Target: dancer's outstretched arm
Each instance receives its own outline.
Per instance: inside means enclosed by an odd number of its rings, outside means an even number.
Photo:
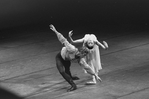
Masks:
[[[66,43],[68,43],[67,39],[59,32],[58,32],[54,26],[55,25],[50,24],[52,25],[49,25],[50,29],[56,34],[58,39],[61,43],[66,45]]]
[[[84,58],[81,58],[79,63],[80,65],[81,66],[86,70],[88,74],[95,76],[96,79],[100,81],[101,81],[100,77],[96,74],[90,66],[89,66]]]
[[[55,35],[59,34],[59,33],[54,26],[55,25],[50,24],[52,25],[49,25],[50,29],[54,32],[57,34]]]
[[[103,44],[98,41],[95,41],[95,45],[96,43],[99,47],[100,45],[103,49],[107,49],[106,48]]]
[[[83,43],[84,39],[83,41],[83,37],[82,39],[74,40],[72,38],[73,32],[72,34],[73,30],[69,32],[69,37],[72,43]]]
[[[77,49],[74,45],[70,44],[67,40],[61,33],[57,31],[55,27],[52,25],[49,26],[52,31],[55,32],[56,36],[57,35],[59,41],[63,44],[64,44],[64,45],[67,49],[68,51],[72,52],[77,50]]]

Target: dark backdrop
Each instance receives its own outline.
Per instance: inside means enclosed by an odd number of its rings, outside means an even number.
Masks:
[[[14,27],[27,26],[39,26],[44,27],[51,23],[59,27],[64,28],[64,27],[71,28],[83,27],[86,28],[94,27],[95,28],[106,29],[110,28],[119,29],[126,28],[139,29],[147,29],[149,22],[149,5],[149,1],[147,0],[0,0],[0,29],[6,29]]]

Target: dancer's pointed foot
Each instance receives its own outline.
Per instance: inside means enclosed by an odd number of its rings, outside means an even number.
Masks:
[[[86,82],[86,85],[96,85],[97,81],[96,83],[96,79],[95,76],[92,76],[92,81]]]
[[[87,84],[85,85],[96,85],[96,82],[94,81],[90,81],[85,83]]]
[[[72,76],[72,79],[75,80],[79,80],[80,78],[76,76]]]
[[[77,89],[77,86],[76,85],[72,85],[71,88],[68,89],[67,92],[73,91]]]

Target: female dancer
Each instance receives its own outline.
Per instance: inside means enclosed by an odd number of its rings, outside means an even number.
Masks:
[[[93,34],[86,34],[82,39],[74,40],[73,40],[71,36],[72,36],[73,32],[72,34],[72,31],[69,32],[69,37],[73,44],[74,43],[83,43],[83,47],[85,47],[89,49],[90,50],[89,53],[90,54],[88,54],[84,57],[87,63],[88,65],[89,63],[89,67],[90,65],[96,75],[98,75],[99,70],[103,69],[102,68],[101,64],[100,55],[99,46],[100,46],[104,49],[108,48],[108,45],[104,40],[102,45],[99,41],[98,41],[96,36]],[[88,84],[96,84],[96,81],[95,76],[92,76],[92,81],[85,83]]]

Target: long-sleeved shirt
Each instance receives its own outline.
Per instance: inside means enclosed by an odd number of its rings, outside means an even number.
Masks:
[[[63,36],[61,33],[57,33],[58,40],[63,44],[64,44],[64,46],[61,51],[61,55],[64,60],[70,60],[70,61],[75,59],[75,56],[78,51],[78,50],[75,46],[68,42],[66,38],[64,37]],[[89,74],[94,75],[95,73],[92,68],[88,65],[84,58],[81,58],[79,64],[80,62],[81,67],[82,65],[83,67]]]
[[[74,60],[75,58],[75,56],[78,51],[78,50],[75,46],[68,42],[66,38],[60,33],[58,33],[57,36],[59,40],[63,45],[64,43],[64,46],[61,50],[61,55],[64,60]]]
[[[75,56],[76,52],[70,52],[67,47],[63,47],[61,51],[61,55],[64,60],[74,60],[75,58]],[[76,49],[76,51],[77,51],[77,50]]]

